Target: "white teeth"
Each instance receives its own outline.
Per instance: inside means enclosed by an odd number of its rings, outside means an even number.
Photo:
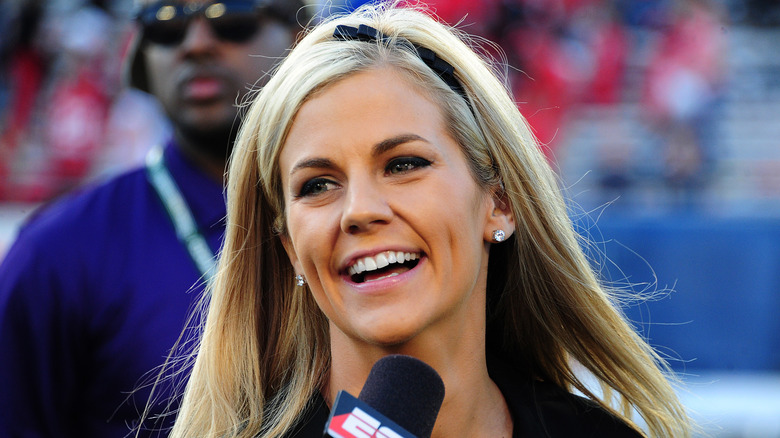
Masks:
[[[389,265],[389,261],[385,254],[380,254],[375,257],[377,269],[381,269]]]
[[[391,264],[396,263],[402,264],[407,261],[416,260],[420,257],[417,253],[405,253],[400,251],[396,252],[389,251],[387,252],[381,253],[373,257],[365,257],[359,260],[348,268],[349,275],[354,275],[369,271],[381,269]]]

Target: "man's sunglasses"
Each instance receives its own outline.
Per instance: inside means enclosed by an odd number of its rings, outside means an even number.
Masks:
[[[227,1],[202,3],[160,2],[143,8],[136,16],[142,27],[144,40],[166,46],[174,46],[180,44],[185,37],[190,23],[195,16],[202,16],[209,24],[216,37],[223,41],[235,43],[244,43],[253,37],[260,28],[260,19],[264,16],[275,16],[274,12],[271,8],[256,6],[254,1]]]

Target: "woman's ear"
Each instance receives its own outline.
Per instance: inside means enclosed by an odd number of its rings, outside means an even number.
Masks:
[[[486,226],[484,232],[484,237],[485,241],[495,243],[499,242],[507,238],[513,234],[515,230],[515,224],[514,215],[511,209],[508,199],[504,190],[494,190],[491,195],[492,207],[491,213],[486,222]],[[497,233],[497,231],[502,231],[503,234]],[[500,235],[500,240],[495,239]]]
[[[302,271],[297,254],[291,241],[289,237],[286,233],[278,234],[284,248],[297,275],[298,274],[302,274]]]

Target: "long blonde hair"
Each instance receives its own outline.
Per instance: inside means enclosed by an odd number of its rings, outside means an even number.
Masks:
[[[298,108],[317,91],[356,72],[379,66],[390,66],[404,73],[441,105],[453,137],[461,146],[477,182],[485,187],[501,187],[518,225],[516,233],[506,242],[491,249],[488,272],[488,349],[527,371],[566,388],[575,388],[632,425],[630,413],[633,408],[644,418],[651,436],[688,436],[688,419],[667,378],[668,367],[623,319],[610,293],[600,284],[573,229],[556,178],[495,69],[471,47],[469,38],[415,9],[391,4],[364,6],[354,13],[318,24],[300,41],[265,87],[256,94],[246,116],[231,159],[227,190],[228,207],[226,235],[217,273],[212,284],[207,315],[195,361],[172,437],[276,437],[288,432],[308,406],[309,399],[326,381],[330,363],[327,321],[306,289],[294,286],[293,271],[279,238],[286,230],[278,157]],[[429,48],[453,67],[465,95],[455,92],[414,52],[414,46]],[[354,26],[366,24],[379,30],[388,39],[372,43],[336,40],[332,35],[338,24]],[[574,361],[583,365],[607,391],[594,395],[571,366]]]

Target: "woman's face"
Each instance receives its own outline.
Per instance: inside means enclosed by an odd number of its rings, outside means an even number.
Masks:
[[[492,196],[476,184],[458,144],[449,135],[440,109],[395,69],[381,68],[355,74],[324,89],[300,108],[279,158],[286,213],[287,235],[282,239],[297,273],[303,274],[318,304],[331,323],[331,339],[387,347],[422,337],[456,337],[484,324],[484,301],[489,243],[493,230],[500,228],[511,233],[511,215],[497,206]]]

